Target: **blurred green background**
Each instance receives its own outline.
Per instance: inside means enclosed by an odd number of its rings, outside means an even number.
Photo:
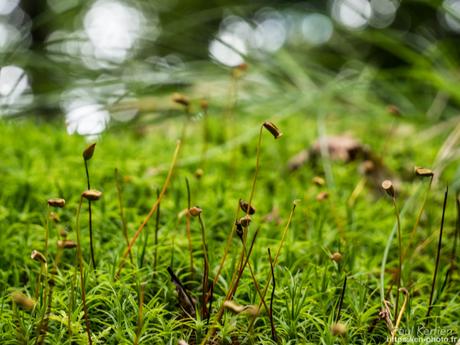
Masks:
[[[433,123],[456,114],[460,98],[458,65],[460,21],[460,0],[424,1],[370,0],[291,1],[108,0],[0,0],[0,112],[3,117],[33,116],[40,120],[54,118],[65,119],[68,132],[92,136],[116,124],[150,121],[174,114],[169,101],[171,92],[180,91],[197,98],[206,98],[223,109],[238,97],[238,107],[249,113],[252,105],[269,106],[273,112],[284,110],[295,101],[298,110],[315,103],[315,95],[335,89],[332,98],[350,102],[349,87],[362,91],[361,96],[386,104],[396,104],[405,116]],[[232,93],[231,69],[243,63],[249,65],[237,97]],[[369,111],[368,105],[360,110]]]

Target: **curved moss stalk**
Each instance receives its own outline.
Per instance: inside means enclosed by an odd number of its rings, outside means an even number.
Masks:
[[[260,127],[256,151],[256,165],[246,212],[246,217],[249,217],[250,211],[252,207],[252,202],[255,192],[256,184],[260,166],[260,155],[262,139],[262,136],[264,128],[273,135],[274,138],[277,139],[282,136],[281,132],[273,122],[265,121]],[[233,274],[232,281],[228,292],[224,300],[224,302],[232,298],[238,286],[239,281],[243,273],[245,267],[249,260],[250,255],[259,229],[256,230],[248,253],[246,253],[247,226],[243,229],[243,233],[241,237],[243,247],[241,253],[239,261],[239,269]],[[209,339],[213,337],[216,331],[216,323],[220,322],[224,309],[223,303],[217,314],[215,323],[209,330],[202,343],[205,344]],[[267,286],[264,294],[261,295],[261,303],[258,308],[259,310],[260,308],[266,292]],[[230,240],[235,230],[235,225],[229,238]],[[223,265],[224,259],[222,259],[220,270]],[[215,280],[217,280],[217,276]]]
[[[93,240],[93,236],[92,215],[92,205],[91,200],[88,200],[88,212],[89,230],[90,244],[90,248],[91,260],[93,268],[96,269],[96,265],[95,258]],[[84,160],[85,165],[85,169],[87,182],[87,189],[90,190],[91,188],[90,183],[90,179],[88,165],[88,160]]]
[[[255,193],[255,189],[259,170],[260,166],[260,153],[262,137],[263,130],[264,126],[262,125],[260,128],[258,139],[257,149],[256,154],[256,163],[255,172],[253,178],[251,190],[249,199],[248,200],[248,204],[249,206],[247,211],[247,215],[249,215],[249,210],[252,205],[252,201]]]
[[[120,263],[119,268],[116,274],[116,277],[119,277],[124,266],[125,261],[127,257],[131,251],[137,239],[142,232],[145,227],[150,219],[156,211],[168,187],[178,158],[179,152],[181,145],[181,141],[179,140],[176,145],[176,148],[174,152],[170,168],[169,169],[168,174],[165,181],[159,196],[156,200],[148,214],[130,241],[129,244],[124,252]]]

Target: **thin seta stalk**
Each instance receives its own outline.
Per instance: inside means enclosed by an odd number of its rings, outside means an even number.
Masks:
[[[382,187],[386,192],[392,199],[395,214],[397,221],[398,243],[399,263],[397,273],[397,290],[396,297],[394,314],[396,319],[398,314],[399,304],[399,300],[401,284],[402,264],[403,260],[402,255],[402,248],[401,227],[400,214],[396,199],[396,194],[394,189],[393,184],[390,180],[386,180],[382,182]]]
[[[46,259],[48,256],[49,237],[49,233],[50,229],[49,230],[50,225],[50,221],[51,215],[50,206],[48,202],[47,209],[47,213],[45,223],[45,244],[44,255]]]
[[[261,300],[263,305],[265,308],[265,310],[269,310],[269,308],[267,305],[263,295],[262,294],[260,286],[255,276],[255,274],[251,264],[249,260],[248,263],[248,265],[251,277],[255,287],[257,294]],[[246,245],[244,245],[244,253],[246,257],[248,254],[246,249]]]
[[[131,251],[137,239],[153,215],[157,210],[160,203],[169,185],[178,157],[181,145],[181,141],[179,140],[176,145],[171,164],[165,181],[161,190],[160,194],[152,206],[151,210],[149,212],[142,223],[137,230],[131,239],[126,249],[123,254],[117,271],[115,276],[117,279],[120,275],[124,266],[127,257]]]
[[[47,330],[48,316],[48,312],[50,304],[51,294],[52,296],[50,281],[46,278],[42,302],[44,307],[42,316],[37,329],[37,337],[35,343],[37,345],[42,345],[44,342],[46,336]],[[40,262],[40,276],[44,270],[46,273],[46,277],[48,277],[48,264],[45,255],[35,250],[33,250],[31,254],[31,258],[35,261]]]
[[[283,135],[282,133],[275,124],[269,121],[265,121],[260,128],[256,152],[256,165],[249,198],[248,203],[244,205],[246,214],[246,216],[240,219],[238,224],[236,224],[236,231],[242,241],[242,249],[238,266],[240,267],[233,273],[232,281],[224,301],[231,299],[236,291],[241,276],[248,261],[259,229],[255,233],[248,253],[246,253],[246,248],[247,228],[251,219],[249,215],[253,213],[254,209],[252,205],[258,174],[260,167],[260,155],[263,129],[265,129],[273,135],[274,139],[278,139]],[[215,335],[216,329],[216,325],[214,324],[209,330],[202,343],[204,344]],[[217,314],[215,322],[219,323],[224,311],[224,305],[223,303]],[[224,259],[222,259],[220,270],[223,265]],[[240,200],[240,207],[243,208]],[[233,236],[230,234],[229,239]],[[216,283],[217,276],[214,281]],[[261,306],[259,305],[259,311]]]
[[[185,120],[181,131],[180,140],[184,143],[187,135],[187,128],[189,124],[190,120],[191,106],[189,98],[182,94],[178,93],[174,93],[172,96],[172,101],[180,105],[184,108]]]
[[[283,134],[277,127],[274,123],[267,121],[261,125],[259,133],[258,140],[256,155],[256,166],[252,184],[248,205],[249,206],[246,214],[249,215],[249,211],[252,205],[252,201],[255,193],[255,190],[258,174],[260,167],[260,155],[262,136],[264,127],[268,131],[273,135],[274,139],[279,139]]]
[[[189,250],[190,264],[190,280],[193,281],[194,279],[194,269],[193,250],[193,246],[191,232],[191,212],[190,214],[191,206],[191,195],[189,182],[187,178],[185,180],[186,184],[187,196],[187,211],[185,215],[186,219],[186,232],[188,243]]]
[[[16,332],[16,344],[28,344],[28,338],[26,335],[27,332],[24,328],[24,324],[18,310],[18,306],[20,306],[22,310],[33,311],[36,305],[36,301],[19,291],[15,291],[10,294],[12,305],[13,317],[13,321],[15,326]],[[3,305],[2,307],[2,313],[3,311]]]
[[[450,256],[449,267],[447,271],[446,272],[443,284],[440,291],[442,292],[449,282],[451,277],[455,270],[457,266],[456,267],[456,262],[457,254],[456,256],[458,239],[460,232],[460,197],[458,193],[456,195],[456,210],[457,214],[456,223],[453,242],[452,248]]]
[[[50,276],[48,273],[48,260],[47,255],[42,254],[39,252],[34,250],[31,255],[31,258],[36,261],[40,262],[41,266],[40,271],[40,275],[44,270],[45,274],[45,285],[43,302],[44,308],[44,313],[38,327],[38,335],[35,344],[40,345],[44,344],[48,328],[49,319],[51,312],[54,282],[54,278],[57,273],[57,269],[61,256],[61,252],[58,246],[58,251]],[[50,211],[50,207],[61,208],[65,207],[65,200],[60,198],[54,198],[47,201],[48,207],[48,213],[47,215],[48,219],[47,223],[49,225]],[[49,231],[47,231],[47,235],[45,250],[48,254],[48,239]],[[49,230],[48,225],[47,226],[47,230]]]
[[[246,239],[241,234],[241,227],[243,228],[242,231],[243,235],[247,234],[248,230],[248,227],[250,223],[250,219],[248,215],[244,216],[237,223],[237,230],[242,243],[243,250],[242,251],[243,258],[247,258],[248,259],[247,263],[254,286],[258,295],[261,299],[262,303],[265,308],[265,311],[269,309],[262,294],[260,287],[255,276],[255,274],[251,264],[250,259],[249,261],[250,251],[248,254],[246,243]],[[241,209],[251,215],[255,213],[255,210],[252,206],[248,211],[249,204],[245,203],[244,201],[240,199],[240,205]],[[253,246],[255,242],[255,236],[250,245]],[[258,234],[259,228],[256,231]],[[236,291],[237,285],[235,288],[235,293]]]
[[[346,290],[347,282],[348,277],[345,275],[343,284],[339,301],[337,309],[337,312],[335,321],[336,323],[340,321],[342,308]]]
[[[244,255],[243,251],[238,264],[239,267],[236,273],[232,279],[232,282],[223,302],[227,301],[232,299],[236,291],[245,268],[248,262],[254,246],[258,233],[260,228],[258,228],[254,234],[247,255]],[[220,322],[223,315],[224,309],[224,303],[223,303],[217,314],[216,318],[216,322]],[[214,327],[210,329],[210,334],[208,334],[211,338],[215,333],[216,328]]]
[[[225,307],[225,302],[231,300],[235,293],[242,275],[251,255],[255,241],[257,237],[260,227],[258,227],[253,236],[249,250],[246,255],[243,247],[237,264],[238,268],[235,269],[232,276],[230,285],[227,292],[225,297],[221,305],[216,314],[213,325],[209,329],[207,334],[201,343],[202,345],[207,344],[210,339],[214,336],[217,330],[217,325],[220,321],[224,313]],[[214,285],[211,287],[213,292]]]
[[[240,208],[240,203],[238,203],[237,206],[235,213],[235,222],[233,222],[232,228],[228,236],[227,237],[226,244],[224,250],[224,254],[221,259],[218,269],[213,281],[212,286],[215,287],[217,283],[223,268],[230,249],[233,237],[236,231],[236,226],[239,212]]]
[[[207,319],[209,315],[208,302],[210,298],[210,292],[211,290],[209,286],[209,259],[207,247],[206,232],[204,223],[201,215],[202,209],[196,206],[188,210],[190,215],[194,217],[198,217],[200,225],[201,235],[201,239],[203,251],[203,258],[204,264],[202,282],[202,289],[201,312],[201,316],[203,319]]]
[[[242,225],[242,234],[239,235],[242,241],[243,251],[242,249],[241,263],[244,258],[246,253],[246,245],[247,229],[249,224],[251,220],[251,215],[255,213],[255,209],[252,204],[253,199],[255,192],[256,184],[260,167],[260,154],[262,139],[263,130],[265,129],[273,135],[274,139],[278,139],[283,135],[282,133],[275,124],[269,121],[265,121],[260,128],[258,139],[256,154],[256,165],[253,179],[249,198],[247,203],[241,200],[239,202],[242,209],[246,214],[246,216],[240,219],[240,225]],[[256,288],[260,294],[257,282],[255,278],[251,267],[251,274],[256,286]],[[263,296],[261,294],[261,302],[266,306]],[[244,222],[247,222],[247,225],[245,226]],[[237,225],[237,231],[239,230]],[[259,309],[261,307],[259,304]]]
[[[91,260],[94,271],[96,269],[96,265],[94,249],[93,238],[92,214],[92,207],[91,200],[88,199],[88,218],[89,226],[90,246]],[[83,152],[83,156],[87,183],[87,190],[91,190],[90,178],[88,166],[88,161],[92,158],[95,149],[96,143],[93,143],[86,148]]]
[[[41,263],[40,267],[40,271],[37,279],[35,293],[34,298],[35,296],[35,300],[38,300],[41,283],[41,278],[44,273],[45,277],[45,292],[43,296],[43,302],[46,303],[47,287],[47,282],[48,272],[47,267],[46,260],[45,261],[45,263]],[[45,246],[43,255],[45,260],[48,256],[49,231],[51,214],[49,202],[48,201],[47,208],[47,212],[45,222]]]
[[[99,200],[103,193],[95,190],[88,190],[82,193],[77,211],[76,220],[77,247],[77,253],[78,263],[80,274],[80,279],[82,298],[83,309],[84,311],[85,326],[89,344],[92,345],[91,331],[89,315],[87,306],[86,301],[86,294],[84,274],[84,262],[82,252],[81,240],[80,231],[80,216],[82,204],[84,199],[95,201]]]
[[[206,161],[206,156],[208,149],[210,138],[209,123],[208,112],[209,104],[207,100],[203,98],[200,102],[200,106],[202,111],[203,117],[202,133],[203,139],[203,143],[200,162],[200,168],[203,169]]]
[[[431,189],[434,176],[434,174],[431,170],[426,168],[416,167],[415,170],[415,175],[424,178],[426,177],[429,178],[429,183],[426,191],[424,195],[423,200],[421,205],[411,232],[409,238],[405,253],[403,255],[403,260],[407,256],[415,239],[415,235],[418,227],[425,208],[426,203]]]
[[[58,252],[56,260],[55,268],[55,274],[57,274],[59,264],[65,249],[72,250],[77,247],[77,243],[71,240],[67,240],[67,233],[65,230],[61,230],[60,232],[61,240],[57,241]],[[74,294],[75,296],[74,290],[76,278],[76,268],[71,278],[71,284],[68,303],[68,311],[67,324],[69,336],[70,340],[72,337],[72,329],[71,325],[72,325],[71,315],[73,310],[74,300]]]
[[[77,270],[78,264],[76,268],[75,266],[73,272],[71,279],[70,286],[70,290],[68,302],[68,325],[69,339],[73,338],[72,337],[72,320],[71,316],[74,309],[76,292],[75,294],[75,292],[77,283],[77,274],[78,268]],[[78,251],[76,257],[78,262]]]
[[[269,258],[270,268],[272,279],[272,289],[270,301],[270,306],[268,311],[270,320],[271,330],[272,339],[276,344],[277,340],[276,329],[274,324],[273,317],[273,303],[275,292],[276,287],[276,283],[274,271],[274,267],[272,258],[270,248],[268,248],[268,254]]]
[[[287,236],[287,233],[293,218],[297,204],[299,203],[299,200],[294,200],[290,213],[282,234],[281,240],[273,260],[273,265],[275,268],[278,261]],[[262,292],[262,297],[259,303],[258,307],[259,311],[263,302],[262,299],[266,296],[272,277],[270,272],[267,279],[267,282],[263,291]],[[255,314],[252,319],[248,327],[248,333],[252,328],[257,317]]]
[[[391,319],[390,322],[391,332],[391,336],[390,340],[387,344],[392,345],[396,340],[396,336],[399,329],[399,326],[402,320],[403,314],[406,309],[409,298],[409,293],[407,289],[403,287],[399,289],[404,295],[404,299],[403,304],[400,311],[398,315],[395,315],[396,321],[395,319],[395,324],[392,328],[391,325]]]
[[[238,101],[238,82],[247,70],[249,66],[244,62],[232,68],[230,77],[231,77],[228,94],[228,104],[224,116],[225,125],[224,127],[226,131],[224,133],[224,139],[231,138],[234,134],[234,126],[231,125],[234,120],[234,112],[236,108]]]
[[[443,226],[444,228],[445,213],[448,195],[448,187],[446,187],[444,198],[442,213],[441,223],[440,227],[438,244],[437,249],[437,253],[436,257],[435,268],[432,281],[430,295],[428,307],[426,315],[426,322],[428,322],[431,311],[433,307],[433,299],[436,282],[437,275],[439,267],[442,246]]]
[[[47,213],[45,223],[45,246],[43,255],[46,260],[48,257],[49,239],[50,229],[50,220],[52,217],[52,215],[50,207],[64,207],[65,203],[65,199],[49,199],[47,203]],[[46,304],[46,300],[48,295],[49,290],[48,279],[48,267],[46,261],[41,265],[39,279],[38,277],[37,287],[35,293],[35,298],[38,299],[38,294],[41,283],[41,275],[44,274],[45,276],[45,292],[43,298],[43,303]]]
[[[144,230],[144,241],[142,246],[141,253],[139,261],[139,269],[142,269],[144,265],[146,251],[147,249],[149,238],[149,233],[147,228],[145,232]],[[154,235],[156,239],[155,241],[157,242],[157,235],[158,231],[160,210],[161,202],[158,205],[158,207],[156,215],[155,234]],[[157,200],[159,196],[159,191],[157,188],[156,194]],[[132,254],[130,251],[130,255]]]

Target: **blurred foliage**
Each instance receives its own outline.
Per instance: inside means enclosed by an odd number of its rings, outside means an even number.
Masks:
[[[19,107],[2,100],[0,111],[5,114],[31,114],[48,117],[69,113],[77,107],[91,104],[113,116],[113,106],[131,110],[126,118],[158,110],[158,98],[152,108],[150,96],[158,97],[194,85],[200,92],[195,97],[212,97],[215,103],[228,104],[228,85],[219,85],[220,93],[208,91],[207,81],[229,80],[229,67],[209,55],[214,42],[238,55],[241,40],[246,44],[243,61],[249,64],[251,74],[248,78],[252,87],[244,90],[254,99],[268,87],[276,89],[278,85],[292,85],[300,95],[311,91],[311,85],[320,88],[337,79],[350,78],[355,81],[364,74],[368,77],[366,87],[384,103],[395,103],[407,114],[427,114],[427,119],[436,121],[456,113],[460,95],[458,88],[458,31],[460,27],[458,4],[455,0],[435,1],[362,0],[304,1],[215,1],[177,0],[173,1],[107,0],[90,1],[76,0],[22,0],[12,12],[2,17],[2,22],[16,28],[19,38],[3,46],[0,52],[3,66],[12,65],[22,68],[29,81],[28,90],[35,97]],[[322,32],[331,24],[331,37],[318,44],[315,38],[307,37],[312,24],[305,24],[306,18],[313,14],[320,14],[331,19]],[[253,36],[224,39],[230,25],[238,30],[231,33]],[[273,47],[267,38],[281,36],[285,36],[279,47]],[[348,14],[359,25],[355,27],[341,17]],[[284,105],[292,103],[290,97],[285,94]],[[77,104],[72,103],[73,99],[84,99]],[[6,99],[9,92],[3,91],[2,96]]]

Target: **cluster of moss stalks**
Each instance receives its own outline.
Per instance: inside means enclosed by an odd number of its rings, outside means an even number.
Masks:
[[[186,230],[190,260],[189,266],[191,279],[200,281],[200,295],[197,299],[192,295],[187,286],[176,274],[171,266],[167,269],[178,296],[178,304],[184,317],[193,320],[205,320],[206,325],[204,335],[199,340],[195,335],[190,338],[205,344],[215,343],[217,335],[225,310],[250,316],[248,332],[252,330],[257,318],[265,313],[270,324],[271,338],[275,343],[279,343],[273,311],[273,305],[276,286],[275,271],[298,201],[293,202],[291,212],[282,229],[280,242],[275,252],[267,247],[267,261],[270,267],[264,286],[256,277],[250,259],[260,228],[251,229],[252,218],[257,211],[253,203],[260,167],[260,155],[263,133],[267,130],[276,140],[283,135],[274,123],[266,121],[260,127],[257,145],[255,168],[247,199],[236,200],[236,209],[233,223],[226,240],[223,254],[213,277],[211,275],[203,208],[191,205],[190,189],[188,180],[186,181],[188,204],[182,215],[186,218]],[[86,189],[81,193],[75,219],[76,241],[69,239],[67,231],[60,231],[55,258],[50,259],[49,242],[50,232],[54,231],[53,220],[58,209],[65,207],[65,200],[60,198],[49,199],[43,251],[33,250],[30,257],[40,265],[34,297],[18,292],[11,293],[14,311],[19,306],[26,310],[40,309],[36,330],[35,344],[45,344],[53,305],[53,293],[61,259],[64,251],[76,251],[75,256],[80,283],[78,288],[75,279],[71,281],[69,294],[74,295],[79,287],[88,344],[92,344],[94,340],[91,328],[91,318],[87,303],[87,295],[85,287],[86,274],[92,274],[97,278],[97,265],[93,234],[92,206],[103,196],[101,192],[91,188],[89,169],[89,162],[93,156],[96,145],[92,144],[83,151],[83,155],[87,184]],[[401,284],[401,274],[405,256],[411,248],[415,233],[422,215],[433,178],[433,173],[430,169],[416,168],[416,175],[428,178],[430,182],[407,246],[405,251],[402,244],[400,216],[395,188],[391,180],[384,180],[381,187],[392,198],[397,225],[398,251],[399,261],[394,280],[395,288],[391,287],[386,297],[382,299],[382,307],[379,317],[386,322],[390,336],[390,344],[395,341],[409,298],[409,290]],[[157,191],[157,197],[150,210],[131,238],[128,234],[118,173],[116,170],[116,178],[123,237],[126,243],[126,247],[120,258],[114,278],[119,279],[129,261],[130,267],[136,267],[131,252],[137,240],[155,214],[154,272],[156,270],[158,255],[158,229],[161,201],[170,183],[178,158],[182,142],[178,140],[163,187]],[[215,289],[227,260],[234,234],[238,237],[241,244],[240,253],[234,262],[233,273],[225,295],[220,304],[216,306]],[[248,269],[253,287],[258,299],[258,304],[242,306],[236,303],[233,299],[246,269]],[[191,229],[193,218],[199,222],[201,241],[202,277],[196,278]],[[80,227],[82,204],[88,202],[88,212],[90,265],[85,265]],[[347,284],[347,276],[345,276],[330,332],[335,336],[344,336],[347,332],[347,325],[341,322],[341,311]],[[428,307],[426,315],[428,319],[434,304],[433,298],[438,272],[447,195],[447,189],[444,201],[436,262]],[[138,343],[142,332],[144,297],[144,284],[139,284],[138,318],[134,344]],[[75,306],[69,302],[67,314],[69,339],[73,338],[73,329],[70,316]],[[338,250],[329,257],[339,265],[342,259],[342,254]],[[189,104],[187,99],[176,96],[176,102],[185,106],[188,114]],[[318,200],[328,198],[327,193],[323,192]],[[207,109],[207,104],[202,104],[203,109]],[[266,296],[271,288],[270,297]],[[187,344],[182,339],[180,344]],[[183,132],[182,140],[186,137]]]

